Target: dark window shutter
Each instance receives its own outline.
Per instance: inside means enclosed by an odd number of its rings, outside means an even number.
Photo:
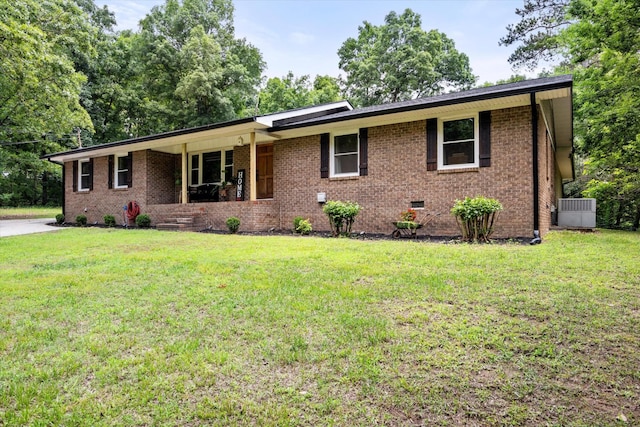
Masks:
[[[426,121],[426,133],[427,155],[427,171],[433,171],[437,170],[437,119],[433,118]]]
[[[114,180],[114,155],[110,155],[109,157],[108,155],[108,188],[111,189],[113,188]]]
[[[132,152],[129,152],[126,158],[127,166],[127,174],[126,179],[127,183],[127,187],[132,187]]]
[[[93,164],[94,166],[93,158],[89,159],[89,190],[92,191],[93,189]]]
[[[487,167],[491,166],[491,111],[484,111],[479,113],[479,167]]]
[[[320,168],[321,178],[329,178],[329,155],[330,157],[329,148],[329,140],[330,136],[329,133],[321,134],[320,140],[321,160],[321,166]]]
[[[360,172],[360,176],[368,176],[368,128],[361,128],[359,131],[359,151],[360,163],[359,168]]]
[[[73,188],[73,192],[77,192],[78,190],[78,175],[79,161],[75,161],[74,160],[72,169],[73,173],[73,184],[72,182]]]

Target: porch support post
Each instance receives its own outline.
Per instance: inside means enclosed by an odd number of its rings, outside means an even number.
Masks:
[[[181,193],[182,197],[181,198],[181,204],[188,204],[188,169],[187,171],[188,165],[187,147],[186,143],[182,143],[182,156],[181,161],[182,159],[181,176]]]
[[[250,160],[249,175],[250,201],[257,201],[257,175],[256,166],[257,162],[256,155],[256,136],[255,132],[250,132]]]

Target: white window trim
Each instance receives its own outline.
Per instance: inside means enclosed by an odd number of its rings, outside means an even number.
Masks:
[[[359,129],[347,131],[343,131],[336,133],[332,133],[330,136],[330,154],[329,159],[330,177],[352,177],[360,175],[359,164],[360,166],[360,140]],[[341,136],[355,134],[357,138],[357,169],[355,172],[345,173],[335,173],[335,138]]]
[[[202,152],[192,152],[188,154],[189,163],[188,170],[188,181],[189,185],[199,185],[201,182],[201,169],[200,165],[202,164]],[[193,164],[193,156],[198,154],[198,164],[196,168],[198,175],[198,184],[193,184],[193,173],[194,169]]]
[[[479,167],[479,112],[474,112],[472,113],[463,114],[452,116],[447,116],[438,118],[438,129],[437,152],[438,169],[441,170],[462,169],[469,168],[475,168]],[[474,162],[470,163],[451,165],[444,165],[444,144],[443,123],[445,122],[463,119],[467,119],[472,117],[474,120]]]
[[[121,189],[128,188],[128,185],[126,181],[123,184],[119,182],[119,171],[118,167],[119,159],[122,158],[126,158],[128,155],[128,153],[122,153],[120,154],[116,154],[114,157],[114,164],[113,181],[114,185],[113,188],[116,189]],[[125,171],[129,171],[126,169],[121,170],[123,171],[127,170]]]
[[[86,188],[82,186],[82,176],[83,178],[82,169],[82,164],[86,163],[90,165],[90,159],[86,158],[88,159],[82,159],[78,160],[77,186],[78,191],[86,192],[90,191],[90,186]],[[89,175],[91,178],[91,173]]]
[[[217,151],[221,151],[221,176],[225,171],[226,164],[226,160],[225,151],[234,151],[234,146],[229,147],[224,147],[213,149],[209,149],[197,151],[189,152],[188,155],[189,162],[188,169],[189,170],[188,181],[190,186],[194,185],[192,182],[192,173],[191,175],[193,169],[192,158],[193,155],[199,155],[198,163],[198,181],[200,183],[195,185],[211,184],[215,184],[219,185],[223,182],[219,180],[213,183],[203,183],[203,177],[202,179],[203,169],[203,154]],[[229,182],[230,178],[225,176],[225,180]],[[234,163],[235,161],[235,152],[234,154]],[[233,162],[232,164],[229,166],[233,166]]]

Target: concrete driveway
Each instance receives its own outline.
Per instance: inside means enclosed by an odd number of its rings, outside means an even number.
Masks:
[[[27,219],[5,220],[0,220],[0,237],[46,232],[56,231],[60,229],[60,228],[47,225],[45,224],[54,223],[56,219],[50,218],[46,219]]]

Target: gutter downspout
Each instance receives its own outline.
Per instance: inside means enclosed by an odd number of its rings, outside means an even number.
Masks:
[[[531,117],[532,133],[532,148],[533,198],[533,232],[534,238],[529,244],[539,244],[542,240],[540,236],[539,225],[539,175],[538,152],[538,117],[535,92],[531,92],[530,95]]]

